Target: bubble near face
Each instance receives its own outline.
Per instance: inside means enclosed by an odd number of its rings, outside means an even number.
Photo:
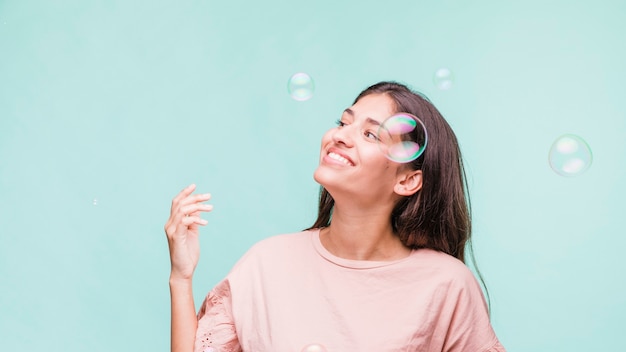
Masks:
[[[421,120],[415,116],[407,113],[398,113],[386,119],[379,128],[378,135],[378,142],[381,150],[387,158],[395,162],[404,163],[410,162],[418,158],[424,152],[427,142],[427,132],[425,126]],[[420,146],[419,140],[424,140]],[[416,141],[416,135],[418,136]]]
[[[558,174],[562,176],[577,176],[585,172],[590,166],[592,162],[592,152],[588,145],[581,137],[575,135],[567,134],[557,138],[550,148],[549,155],[549,163],[552,169]]]
[[[308,100],[313,96],[314,88],[314,83],[312,79],[308,74],[304,73],[297,73],[290,77],[288,84],[288,92],[294,100],[300,101],[304,101]]]
[[[319,344],[311,344],[306,346],[300,351],[303,352],[327,352],[327,349],[323,346]]]
[[[451,70],[447,68],[439,68],[435,73],[433,78],[433,82],[438,89],[443,90],[447,90],[453,87],[454,80],[454,76]]]

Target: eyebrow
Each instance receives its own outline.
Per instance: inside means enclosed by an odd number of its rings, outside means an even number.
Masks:
[[[366,123],[368,123],[372,125],[379,126],[381,125],[381,123],[373,118],[367,117],[366,119]],[[352,116],[355,116],[354,111],[349,108],[344,109],[344,113],[346,113]]]

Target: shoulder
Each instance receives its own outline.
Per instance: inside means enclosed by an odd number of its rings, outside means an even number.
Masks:
[[[428,272],[432,278],[443,284],[447,284],[453,287],[463,288],[469,286],[473,288],[478,284],[473,273],[464,262],[454,257],[445,253],[430,249],[417,249],[413,255],[415,264],[420,266],[422,270]]]
[[[438,251],[431,249],[424,249],[416,249],[413,255],[418,262],[422,263],[422,265],[436,269],[462,273],[469,270],[465,264],[460,260],[448,254]]]
[[[433,299],[437,301],[443,311],[449,311],[451,320],[454,313],[460,316],[471,317],[479,317],[488,329],[488,306],[482,289],[474,274],[467,265],[458,259],[442,252],[428,249],[421,249],[414,253],[415,257],[414,265],[418,265],[422,268],[421,273],[423,280],[422,285],[429,287],[434,294]]]
[[[272,263],[283,263],[299,256],[312,248],[311,241],[312,230],[293,233],[275,235],[261,240],[252,245],[239,260],[233,269],[236,270],[239,268],[260,265],[268,266]]]
[[[251,247],[248,252],[259,254],[263,254],[276,251],[283,252],[287,252],[300,249],[311,245],[311,231],[301,231],[301,232],[282,234],[276,235],[260,240]]]

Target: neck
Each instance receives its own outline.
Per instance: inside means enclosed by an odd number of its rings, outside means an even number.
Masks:
[[[335,204],[331,224],[327,228],[320,230],[320,240],[325,248],[334,255],[345,259],[377,261],[388,261],[400,259],[409,255],[411,250],[403,245],[400,240],[393,232],[390,220],[391,209],[384,209],[380,207],[352,208],[348,210]]]

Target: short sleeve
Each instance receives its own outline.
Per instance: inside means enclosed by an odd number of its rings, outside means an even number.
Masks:
[[[213,288],[206,297],[198,313],[198,326],[196,335],[194,352],[241,352],[242,350],[238,340],[233,318],[232,314],[230,285],[226,278]]]
[[[454,304],[453,312],[450,321],[444,351],[449,352],[477,351],[478,352],[507,352],[497,338],[495,333],[491,325],[487,305],[480,287],[476,279],[468,269],[465,274],[455,282],[455,288],[448,294],[453,298]]]

